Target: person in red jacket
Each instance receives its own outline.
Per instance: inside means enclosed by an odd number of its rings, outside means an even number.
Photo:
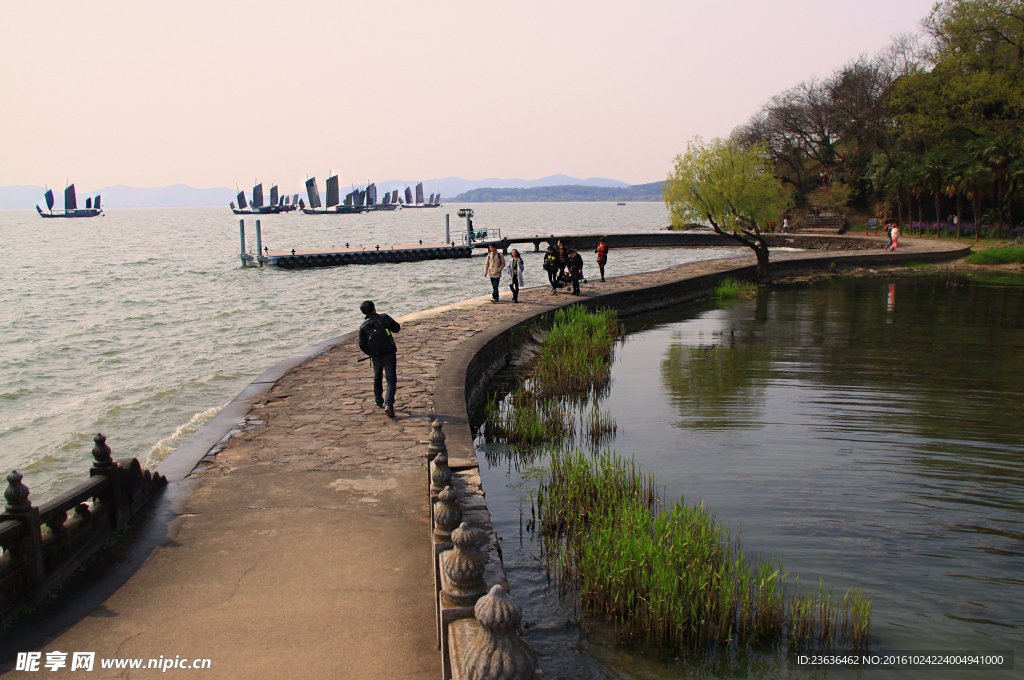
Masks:
[[[604,237],[600,237],[596,251],[597,255],[597,262],[599,269],[602,282],[605,282],[605,266],[607,262],[608,248]]]

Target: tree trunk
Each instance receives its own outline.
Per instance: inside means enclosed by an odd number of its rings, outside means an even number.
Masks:
[[[961,238],[962,222],[962,195],[960,191],[957,191],[956,195],[956,199],[957,233],[957,238],[958,242]]]
[[[758,282],[762,284],[766,284],[771,282],[771,274],[769,264],[769,252],[766,244],[763,242],[754,247],[757,258],[757,274]]]
[[[921,196],[918,196],[919,228],[918,234],[923,236],[923,201]]]
[[[972,186],[973,192],[973,205],[975,224],[975,238],[976,244],[979,240],[981,227],[980,208],[980,199],[978,185]]]
[[[899,228],[902,232],[904,226],[903,219],[902,189],[902,187],[899,187],[897,193],[897,200],[898,218]]]
[[[936,226],[936,238],[941,238],[941,222],[940,191],[937,187],[934,192],[935,202]]]
[[[995,218],[997,237],[1001,239],[1002,233],[1002,181],[1001,178],[997,180],[996,187],[996,193],[993,202],[993,210]]]

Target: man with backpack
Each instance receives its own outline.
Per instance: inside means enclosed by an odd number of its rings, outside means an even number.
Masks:
[[[385,409],[385,414],[390,418],[394,418],[394,400],[397,384],[396,370],[397,360],[397,350],[392,334],[400,332],[400,325],[386,314],[377,314],[373,301],[364,301],[359,310],[364,314],[365,319],[359,330],[359,348],[369,356],[373,367],[374,377],[373,389],[376,407]],[[385,396],[381,379],[386,377],[387,391]]]

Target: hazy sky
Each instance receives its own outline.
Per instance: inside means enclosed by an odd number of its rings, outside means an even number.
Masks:
[[[561,1],[414,0],[269,2],[208,0],[59,2],[2,0],[0,39],[0,183],[60,186],[68,176],[84,191],[108,185],[162,186],[180,182],[199,187],[250,185],[255,178],[298,192],[307,173],[322,178],[332,169],[345,183],[452,176],[537,178],[556,173],[613,178],[635,183],[663,180],[673,158],[693,135],[722,136],[746,121],[768,97],[815,74],[824,76],[858,54],[875,52],[899,31],[916,31],[932,0],[705,0]]]

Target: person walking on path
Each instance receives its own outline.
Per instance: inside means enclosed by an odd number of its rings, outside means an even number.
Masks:
[[[568,253],[569,261],[569,268],[572,285],[572,295],[580,295],[580,281],[583,277],[583,259],[575,250],[570,249]]]
[[[554,246],[549,245],[545,254],[543,267],[547,273],[552,294],[557,294],[557,280],[559,267],[557,254]]]
[[[789,220],[788,216],[783,219],[782,228],[782,233],[788,233],[789,225]]]
[[[557,249],[559,268],[559,273],[565,273],[569,267],[570,250],[561,239],[557,241],[558,245]]]
[[[497,246],[491,243],[485,263],[485,276],[489,277],[492,285],[492,303],[499,303],[499,286],[501,277],[506,264],[503,256],[497,250]]]
[[[517,303],[520,288],[523,284],[523,261],[519,254],[518,250],[514,249],[510,252],[512,256],[508,265],[507,270],[511,278],[509,286],[513,296],[513,303]]]
[[[894,252],[897,250],[898,245],[899,231],[898,227],[894,224],[891,229],[890,235],[891,245],[890,249]]]
[[[601,282],[605,282],[605,267],[607,262],[608,248],[604,237],[600,237],[596,251],[597,255],[597,264],[600,272]]]
[[[397,363],[397,348],[392,334],[400,332],[400,325],[386,314],[378,314],[372,301],[367,300],[361,304],[360,311],[364,314],[365,319],[359,330],[359,348],[370,357],[374,374],[373,390],[376,407],[385,409],[385,414],[390,418],[395,418],[394,406],[397,383],[396,367]],[[382,378],[386,378],[387,384],[386,396],[383,389]]]

